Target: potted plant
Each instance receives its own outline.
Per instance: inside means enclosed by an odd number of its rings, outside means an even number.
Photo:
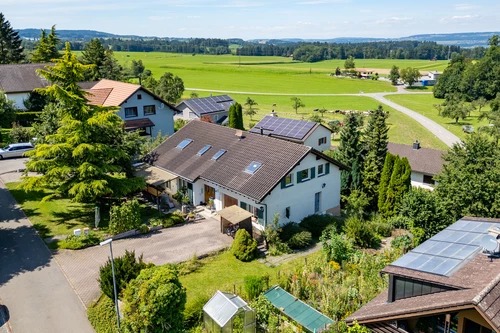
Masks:
[[[183,196],[181,202],[182,200],[182,211],[183,213],[187,213],[187,209],[190,202],[190,200],[188,196],[186,195],[187,196]]]
[[[213,198],[209,198],[208,204],[208,208],[212,211],[214,210],[214,202]]]

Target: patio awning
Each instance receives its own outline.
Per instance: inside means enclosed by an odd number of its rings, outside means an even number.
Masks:
[[[253,214],[235,205],[224,208],[216,213],[229,222],[233,224],[237,224],[241,222],[245,221],[253,216]]]
[[[143,165],[136,167],[135,175],[139,177],[144,177],[146,182],[148,185],[157,186],[162,184],[168,181],[178,178],[177,176],[153,166],[147,164],[143,164]]]
[[[131,120],[127,120],[124,122],[125,130],[131,130],[143,128],[148,127],[153,127],[156,125],[148,118],[142,118],[144,119]]]

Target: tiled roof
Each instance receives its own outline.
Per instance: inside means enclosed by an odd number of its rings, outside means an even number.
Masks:
[[[94,85],[90,91],[93,94],[92,90],[111,89],[111,91],[106,99],[102,105],[103,106],[120,106],[133,94],[142,87],[140,85],[121,82],[112,80],[102,79],[98,83]]]
[[[339,163],[306,146],[243,131],[243,138],[237,137],[235,129],[196,120],[193,120],[169,138],[154,151],[158,154],[158,159],[153,165],[192,181],[201,178],[237,192],[259,201],[263,199],[310,151],[343,168]],[[243,172],[253,161],[262,163],[261,167],[253,174]],[[190,139],[194,141],[182,150],[175,148],[183,139]],[[228,151],[217,160],[211,160],[212,156],[222,148]],[[206,145],[213,146],[200,157],[196,154]]]
[[[88,104],[95,105],[103,105],[107,101],[106,100],[112,91],[114,89],[110,88],[103,88],[101,89],[88,89],[85,91],[89,94],[86,95],[87,100],[89,101]]]
[[[454,290],[396,300],[396,301],[388,303],[388,290],[386,290],[346,319],[349,323],[355,320],[361,323],[377,322],[386,321],[392,318],[399,317],[405,318],[418,316],[420,313],[432,311],[439,312],[445,312],[451,308],[475,308],[494,325],[496,330],[500,332],[500,259],[490,260],[487,255],[478,254],[472,259],[466,263],[452,275],[448,277],[389,265],[381,272],[417,280],[454,287]],[[467,217],[463,219],[499,223],[500,219],[491,219]]]
[[[43,88],[49,85],[49,82],[37,74],[36,70],[43,69],[50,64],[11,64],[7,65],[0,65],[0,89],[6,93],[26,92],[30,92],[37,88]]]
[[[413,147],[408,145],[399,144],[393,143],[388,143],[388,150],[391,154],[398,155],[401,157],[407,157],[411,167],[412,171],[420,172],[431,175],[435,175],[439,173],[442,169],[443,163],[442,156],[446,153],[445,151],[427,148],[413,149]]]

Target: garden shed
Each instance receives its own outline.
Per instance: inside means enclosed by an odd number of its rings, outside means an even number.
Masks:
[[[210,333],[229,333],[236,331],[246,333],[256,333],[256,328],[255,313],[253,309],[249,307],[245,301],[238,296],[233,294],[219,291],[203,306],[204,325],[206,330]]]
[[[252,213],[248,212],[248,211],[241,208],[236,205],[232,205],[221,210],[217,212],[221,219],[221,232],[225,233],[228,228],[237,230],[242,228],[248,231],[249,234],[252,235]]]
[[[335,322],[315,309],[295,297],[278,286],[274,286],[264,293],[264,295],[271,303],[274,306],[291,319],[298,323],[309,332],[320,332],[326,329]]]

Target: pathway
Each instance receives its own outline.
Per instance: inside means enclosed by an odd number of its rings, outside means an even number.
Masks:
[[[258,261],[270,267],[277,266],[295,259],[298,258],[303,257],[316,252],[322,249],[322,244],[319,242],[304,250],[289,254],[285,254],[278,256],[272,256],[268,255],[268,256],[264,258],[258,259]]]
[[[252,92],[247,92],[224,90],[217,90],[193,88],[186,88],[186,90],[190,90],[206,92],[210,92],[234,94],[257,95],[288,96],[312,96],[319,97],[350,96],[367,97],[372,98],[405,114],[409,116],[421,124],[440,140],[450,147],[455,143],[462,141],[458,137],[439,124],[419,113],[393,102],[384,97],[388,95],[405,94],[413,94],[417,95],[422,94],[430,94],[433,92],[420,92],[408,91],[402,86],[397,86],[398,92],[392,92],[369,93],[347,94],[300,94],[278,93]]]

